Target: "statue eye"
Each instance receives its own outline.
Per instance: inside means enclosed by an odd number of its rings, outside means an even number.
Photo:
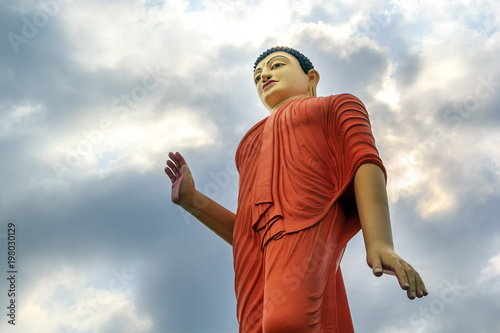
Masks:
[[[260,81],[261,77],[259,74],[258,76],[256,76],[254,80],[255,80],[255,83],[259,83],[257,82]]]
[[[285,65],[281,63],[280,63],[276,63],[272,65],[271,69],[272,69]]]

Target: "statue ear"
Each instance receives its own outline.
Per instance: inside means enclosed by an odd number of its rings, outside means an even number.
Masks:
[[[320,77],[319,72],[314,69],[310,69],[307,75],[309,79],[309,96],[312,97],[317,97],[316,89],[319,82]]]

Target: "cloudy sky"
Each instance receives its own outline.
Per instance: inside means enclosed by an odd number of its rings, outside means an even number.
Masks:
[[[500,332],[500,230],[499,223],[500,177],[500,8],[494,0],[429,1],[263,0],[186,0],[74,1],[70,0],[18,1],[0,0],[0,273],[1,332],[45,332],[224,333],[237,332],[231,247],[170,202],[170,182],[163,170],[168,151],[181,151],[190,165],[198,188],[235,212],[238,177],[233,173],[235,148],[248,129],[269,114],[259,101],[252,82],[253,60],[269,46],[290,45],[308,55],[321,75],[320,96],[349,92],[359,97],[368,107],[377,144],[389,174],[388,185],[396,250],[419,270],[431,295],[410,302],[393,277],[375,278],[365,263],[364,245],[360,233],[349,244],[342,265],[356,333],[420,332]],[[16,327],[7,324],[8,289],[7,240],[9,222],[16,226]]]

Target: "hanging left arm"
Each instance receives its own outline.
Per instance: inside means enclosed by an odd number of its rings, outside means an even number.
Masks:
[[[368,264],[372,269],[375,276],[382,276],[384,272],[388,274],[396,275],[402,289],[407,291],[408,298],[412,299],[424,296],[428,294],[424,284],[420,276],[417,271],[394,251],[387,195],[384,174],[381,168],[375,164],[367,163],[360,166],[355,174],[354,186],[356,201],[361,223],[362,231],[365,243]]]

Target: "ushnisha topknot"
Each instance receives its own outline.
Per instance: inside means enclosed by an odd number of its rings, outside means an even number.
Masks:
[[[260,61],[272,53],[280,51],[289,53],[297,59],[301,67],[306,74],[308,74],[309,70],[313,69],[314,67],[311,61],[304,55],[298,51],[292,48],[288,47],[281,46],[277,46],[268,49],[260,55],[257,59],[254,64],[253,70],[255,71],[256,67]]]

